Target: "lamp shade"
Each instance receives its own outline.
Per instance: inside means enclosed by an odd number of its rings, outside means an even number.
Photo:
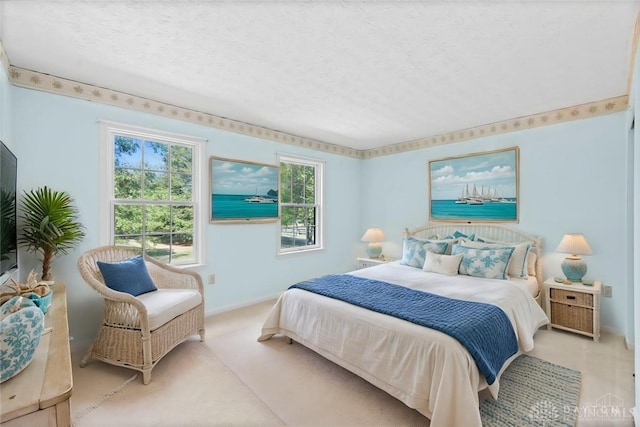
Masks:
[[[380,228],[369,228],[364,234],[361,239],[362,241],[369,242],[369,244],[367,247],[367,253],[369,258],[379,258],[382,252],[382,248],[379,242],[384,241],[385,238],[383,233]]]
[[[592,255],[591,248],[582,234],[565,234],[555,251],[571,254],[570,256],[566,257],[561,266],[563,272],[569,281],[576,282],[580,282],[586,273],[587,269],[586,263],[577,255]]]
[[[555,251],[559,252],[568,253],[574,255],[591,255],[592,253],[591,249],[585,238],[582,234],[565,234]]]
[[[369,228],[364,234],[361,239],[362,241],[369,242],[379,242],[384,241],[385,238],[383,233],[381,229],[379,228]]]

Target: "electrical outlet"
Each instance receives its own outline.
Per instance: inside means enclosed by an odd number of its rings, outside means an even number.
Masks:
[[[608,285],[604,285],[603,288],[603,296],[606,297],[612,297],[612,286]]]
[[[215,284],[215,274],[210,274],[208,277],[208,284]]]

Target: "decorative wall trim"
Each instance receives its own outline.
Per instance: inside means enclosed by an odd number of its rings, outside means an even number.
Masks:
[[[12,84],[19,86],[111,105],[132,110],[141,111],[232,132],[335,154],[361,159],[360,150],[298,136],[226,118],[203,112],[157,101],[150,99],[66,79],[9,65],[7,73]]]
[[[298,136],[226,118],[109,89],[78,82],[10,65],[9,58],[0,40],[0,62],[5,69],[11,83],[17,86],[24,87],[116,106],[123,108],[155,114],[170,118],[273,141],[306,148],[359,159],[366,159],[465,141],[477,138],[501,134],[598,116],[627,110],[629,103],[629,94],[603,100],[498,122],[461,130],[426,137],[373,149],[361,150]],[[635,24],[634,41],[638,39],[638,23]]]
[[[524,130],[576,120],[589,118],[601,115],[624,111],[628,108],[628,94],[617,97],[528,116],[503,121],[472,128],[436,135],[374,149],[362,150],[362,158],[365,159],[432,147],[436,146],[465,141],[477,138]]]

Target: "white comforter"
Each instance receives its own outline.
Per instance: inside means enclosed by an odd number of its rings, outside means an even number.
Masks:
[[[431,419],[431,426],[481,426],[479,410],[478,391],[488,386],[468,351],[456,340],[443,333],[333,299],[298,289],[293,289],[285,292],[278,300],[265,321],[259,341],[268,339],[275,334],[283,334],[301,343],[387,392]],[[465,276],[445,276],[392,262],[370,268],[354,271],[349,274],[388,282],[455,298],[490,303],[500,306],[511,320],[518,339],[520,353],[533,349],[533,336],[537,329],[548,322],[546,315],[532,297],[523,281],[488,280]],[[493,396],[497,396],[500,381],[496,380],[489,388]],[[517,355],[505,363],[504,370]]]

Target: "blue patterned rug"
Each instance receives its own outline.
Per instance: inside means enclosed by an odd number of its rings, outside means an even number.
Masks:
[[[542,426],[575,426],[581,386],[581,373],[577,371],[527,355],[521,355],[507,369],[501,377],[499,395],[497,401],[489,396],[480,403],[480,410],[483,427]]]

